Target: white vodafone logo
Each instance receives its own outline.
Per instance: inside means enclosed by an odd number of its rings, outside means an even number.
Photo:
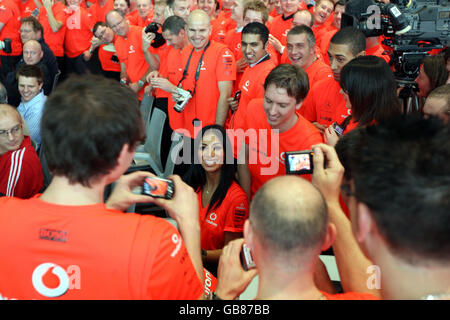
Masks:
[[[66,293],[69,288],[70,280],[69,282],[69,277],[66,272],[63,268],[55,264],[51,263],[44,263],[35,268],[32,275],[32,281],[33,285],[37,292],[46,297],[58,297]],[[47,275],[51,268],[51,273],[59,279],[59,285],[55,288],[51,288],[47,287],[43,280],[45,275]]]
[[[209,217],[209,218],[211,221],[215,221],[217,218],[217,214],[213,212],[212,212]]]

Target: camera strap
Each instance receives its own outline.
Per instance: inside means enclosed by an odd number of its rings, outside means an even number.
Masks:
[[[196,89],[197,81],[198,81],[201,69],[203,58],[205,52],[209,46],[210,44],[209,40],[207,44],[204,48],[197,66],[195,76],[194,88],[192,93],[192,97],[194,97]],[[193,48],[189,56],[187,63],[183,72],[183,75],[181,79],[178,84],[179,87],[181,83],[184,79],[185,79],[188,73],[188,71],[192,55],[195,49]]]

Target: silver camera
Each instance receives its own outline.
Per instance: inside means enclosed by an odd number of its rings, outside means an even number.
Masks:
[[[187,90],[185,90],[181,88],[177,88],[177,93],[182,96],[181,97],[174,106],[175,111],[179,112],[180,113],[183,111],[186,105],[192,97],[191,92]]]

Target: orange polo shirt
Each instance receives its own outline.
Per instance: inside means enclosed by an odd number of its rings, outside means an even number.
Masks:
[[[59,2],[55,2],[52,7],[52,11],[55,19],[63,24],[61,28],[55,33],[52,30],[49,23],[47,10],[43,5],[40,9],[38,19],[42,25],[44,30],[44,36],[45,41],[56,57],[64,57],[64,41],[66,30],[66,23],[67,19],[66,8],[63,3]]]
[[[300,109],[299,113],[308,120],[312,122],[317,122],[328,127],[330,125],[335,121],[341,123],[351,112],[345,105],[345,100],[339,84],[334,78],[328,78],[315,83],[311,88]]]
[[[91,31],[95,23],[91,18],[88,13],[87,9],[86,9],[81,6],[76,10],[74,11],[66,7],[67,18],[66,23],[66,30],[64,43],[65,51],[65,55],[70,58],[74,58],[80,55],[90,47],[93,34]]]
[[[20,28],[20,10],[15,1],[9,0],[0,0],[0,23],[5,24],[0,32],[0,39],[3,40],[7,38],[12,39],[11,46],[11,53],[5,53],[4,50],[0,50],[0,55],[5,56],[19,56],[22,52],[22,45],[19,32],[18,31]]]

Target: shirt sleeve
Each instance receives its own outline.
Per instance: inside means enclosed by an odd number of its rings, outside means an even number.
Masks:
[[[249,212],[249,206],[247,197],[245,193],[241,190],[239,190],[243,192],[235,192],[233,196],[230,200],[230,203],[226,217],[224,228],[224,232],[243,232],[244,221],[248,218]]]

